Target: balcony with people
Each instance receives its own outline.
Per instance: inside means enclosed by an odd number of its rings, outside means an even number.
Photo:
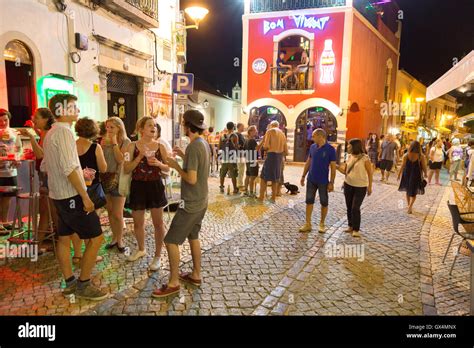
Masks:
[[[311,61],[310,44],[310,40],[304,37],[295,35],[287,37],[281,40],[278,45],[278,52],[276,60],[274,64],[271,68],[271,91],[313,91],[314,85],[313,81],[314,71],[314,67]]]

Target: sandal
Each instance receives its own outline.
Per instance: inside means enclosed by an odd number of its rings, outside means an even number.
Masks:
[[[177,294],[180,292],[180,288],[179,284],[177,287],[169,287],[168,285],[164,285],[159,289],[155,290],[152,294],[152,297],[157,298],[162,298]]]
[[[183,273],[181,274],[180,274],[179,278],[181,281],[189,283],[195,286],[201,286],[202,282],[202,280],[198,280],[194,279],[191,277],[191,273]]]
[[[118,242],[114,242],[116,243],[111,243],[107,244],[104,248],[107,250],[110,250],[117,246],[118,246]]]
[[[76,256],[72,257],[72,260],[73,264],[79,264],[81,263],[82,257],[74,257]],[[103,257],[99,255],[98,255],[96,259],[96,263],[103,261]]]

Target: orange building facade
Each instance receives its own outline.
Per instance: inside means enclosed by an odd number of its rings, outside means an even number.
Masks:
[[[291,1],[287,1],[278,6],[278,0],[268,5],[262,0],[247,1],[246,11],[243,17],[243,60],[242,93],[243,121],[258,127],[259,133],[263,134],[269,122],[277,119],[287,134],[290,152],[288,159],[300,162],[306,160],[312,131],[316,128],[325,128],[331,142],[344,143],[347,139],[355,137],[366,138],[369,132],[380,133],[388,127],[380,112],[381,103],[394,99],[399,57],[399,40],[394,32],[383,23],[379,14],[368,19],[359,12],[351,0],[337,0],[332,7],[315,7],[328,3],[321,0],[306,1],[313,8],[291,9],[283,6],[291,6]]]

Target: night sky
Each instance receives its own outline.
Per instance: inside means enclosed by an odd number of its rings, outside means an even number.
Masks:
[[[454,58],[460,59],[474,49],[474,0],[396,0],[404,12],[400,66],[428,86],[452,67]],[[224,92],[230,93],[236,81],[241,81],[241,67],[234,67],[234,57],[241,59],[242,51],[242,17],[244,6],[244,0],[181,0],[181,8],[183,9],[193,4],[200,4],[211,10],[207,18],[202,22],[199,30],[188,30],[188,63],[186,68],[187,72],[192,72],[202,79]]]

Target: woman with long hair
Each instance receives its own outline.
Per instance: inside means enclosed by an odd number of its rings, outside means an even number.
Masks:
[[[170,168],[166,163],[168,156],[165,147],[156,140],[157,130],[155,123],[152,117],[145,116],[139,119],[136,126],[136,132],[139,136],[139,140],[129,145],[125,156],[124,173],[132,173],[132,179],[130,189],[130,205],[134,222],[134,230],[138,245],[138,250],[128,258],[128,261],[133,262],[147,255],[145,245],[145,211],[150,210],[155,232],[155,253],[154,258],[150,266],[150,271],[157,271],[161,264],[160,260],[164,237],[165,233],[163,221],[163,208],[167,203],[164,185],[162,181],[162,172],[168,172]]]
[[[105,122],[105,133],[100,142],[104,152],[105,159],[107,163],[107,172],[101,175],[101,179],[107,202],[106,207],[112,232],[112,241],[104,247],[108,250],[116,248],[120,253],[124,253],[126,249],[123,242],[123,232],[124,226],[123,213],[126,197],[121,196],[118,189],[120,177],[121,167],[124,161],[124,155],[131,142],[127,135],[123,121],[117,117],[110,117]]]
[[[408,150],[407,154],[405,154],[402,161],[402,165],[398,174],[398,181],[401,178],[399,189],[400,192],[406,192],[406,195],[408,207],[408,214],[412,214],[415,201],[418,194],[425,194],[425,188],[423,182],[423,176],[427,178],[427,168],[426,159],[422,152],[421,146],[418,141],[413,141]]]
[[[375,170],[378,160],[379,153],[380,149],[379,144],[379,139],[377,134],[375,133],[370,133],[366,144],[366,148],[370,161],[371,162],[373,171]]]
[[[33,133],[24,128],[19,129],[20,134],[29,138],[36,160],[36,165],[35,167],[37,171],[39,179],[39,190],[40,194],[39,205],[39,216],[38,231],[43,234],[47,231],[50,224],[48,208],[48,190],[47,173],[41,172],[40,167],[44,155],[42,147],[44,139],[47,133],[51,128],[55,120],[54,116],[51,112],[49,108],[38,108],[33,115],[32,119],[35,133],[39,136],[39,143]],[[54,204],[50,203],[50,207],[51,215],[54,225],[57,226],[57,217]]]
[[[351,139],[346,147],[349,154],[347,164],[336,167],[341,173],[345,175],[344,188],[344,193],[347,209],[348,229],[344,232],[351,233],[353,237],[360,237],[361,213],[360,209],[366,195],[370,196],[372,193],[373,174],[372,165],[369,158],[365,153],[362,141],[359,139]]]

